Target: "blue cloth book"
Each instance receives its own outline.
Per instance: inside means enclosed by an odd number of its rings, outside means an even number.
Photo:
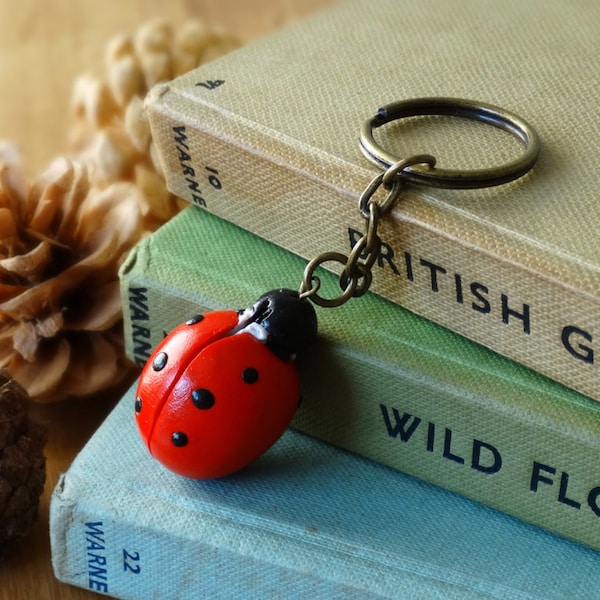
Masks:
[[[391,598],[474,599],[591,598],[600,587],[600,554],[464,498],[290,429],[263,457],[238,474],[219,480],[194,482],[171,473],[150,457],[139,437],[134,422],[134,391],[132,387],[59,481],[51,501],[51,535],[53,566],[60,580],[122,599],[185,599],[189,598],[234,599],[374,599]]]

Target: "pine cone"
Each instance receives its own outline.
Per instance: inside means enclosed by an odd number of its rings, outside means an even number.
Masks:
[[[116,384],[131,372],[132,366],[124,354],[118,268],[133,246],[180,210],[184,203],[168,193],[152,144],[149,127],[143,111],[142,98],[152,85],[184,72],[238,45],[227,36],[210,32],[198,23],[189,23],[175,34],[162,20],[141,27],[134,36],[118,37],[106,46],[106,78],[81,77],[74,89],[74,106],[69,158],[59,158],[31,186],[25,183],[19,155],[11,145],[0,146],[0,368],[5,368],[24,386],[33,401],[55,401],[71,396],[86,396]]]
[[[43,490],[45,479],[45,461],[43,450],[46,440],[46,431],[42,426],[31,421],[27,414],[28,394],[6,371],[0,370],[0,559],[10,548],[14,542],[28,533],[37,516],[40,496]]]
[[[25,185],[18,155],[12,146],[1,146],[0,151],[0,367],[5,368],[25,387],[33,400],[46,401],[90,394],[119,382],[132,368],[124,356],[118,270],[127,253],[146,231],[140,211],[140,192],[133,183],[120,182],[102,189],[91,186],[85,165],[59,158],[30,186]]]
[[[151,136],[150,129],[143,107],[143,99],[152,86],[182,74],[239,46],[239,42],[226,34],[212,31],[198,21],[190,21],[175,32],[164,20],[156,20],[143,25],[132,35],[117,36],[107,44],[105,55],[105,77],[97,77],[86,75],[79,78],[74,85],[72,102],[73,126],[70,135],[70,149],[80,155],[89,166],[91,181],[100,187],[115,181],[133,181],[143,193],[144,203],[141,208],[146,219],[155,219],[156,227],[179,211],[185,204],[167,191],[162,170]]]

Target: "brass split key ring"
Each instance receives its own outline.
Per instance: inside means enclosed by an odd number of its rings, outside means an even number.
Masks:
[[[407,182],[441,188],[466,189],[489,187],[506,183],[522,176],[530,170],[538,158],[541,145],[535,129],[519,116],[504,109],[488,104],[471,100],[439,97],[406,100],[390,104],[379,109],[376,115],[366,121],[360,131],[360,149],[369,160],[385,171],[400,160],[379,146],[374,139],[373,130],[389,122],[409,117],[430,115],[441,116],[455,116],[482,122],[504,130],[518,138],[524,144],[524,152],[515,160],[500,166],[484,169],[465,171],[442,169],[430,167],[425,169],[416,165],[405,167],[400,175]]]
[[[521,177],[533,167],[539,155],[541,144],[535,129],[519,116],[506,110],[489,104],[463,99],[440,97],[429,97],[401,101],[381,107],[375,115],[366,121],[360,129],[359,146],[366,158],[384,170],[369,183],[359,198],[359,211],[367,222],[364,233],[354,246],[349,256],[336,252],[324,252],[309,262],[305,270],[299,293],[301,297],[306,298],[323,307],[338,307],[351,298],[363,295],[369,288],[372,277],[371,270],[379,252],[381,241],[377,234],[379,218],[386,213],[396,201],[404,184],[408,183],[439,188],[470,189],[497,186]],[[435,157],[427,154],[416,155],[402,159],[394,156],[381,147],[374,139],[373,130],[387,123],[401,119],[428,115],[460,117],[482,122],[506,131],[516,137],[524,145],[524,151],[514,160],[499,166],[465,171],[437,168]],[[319,296],[320,280],[314,271],[326,262],[335,262],[343,266],[339,281],[342,292],[339,296],[330,299]],[[388,193],[382,201],[374,196],[381,186]]]

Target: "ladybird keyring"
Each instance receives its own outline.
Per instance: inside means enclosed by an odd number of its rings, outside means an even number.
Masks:
[[[317,317],[313,306],[336,307],[367,292],[372,281],[372,269],[382,243],[377,233],[379,221],[397,201],[406,183],[436,187],[464,189],[500,185],[522,176],[532,168],[539,154],[540,142],[535,130],[520,117],[498,107],[469,100],[437,97],[407,100],[385,106],[363,124],[360,135],[360,149],[368,159],[384,170],[367,185],[359,199],[359,210],[365,221],[365,231],[348,256],[336,251],[322,253],[307,264],[299,290],[279,289],[266,292],[248,309],[215,311],[195,316],[177,327],[159,343],[140,374],[135,398],[135,418],[141,436],[151,455],[174,473],[196,479],[221,478],[242,469],[269,449],[281,436],[292,420],[300,399],[300,383],[294,357],[317,337]],[[481,121],[510,132],[522,142],[525,151],[515,160],[499,167],[467,171],[439,170],[433,156],[424,153],[400,160],[381,148],[373,138],[373,129],[395,120],[425,115],[446,115]],[[321,296],[317,268],[329,262],[337,263],[341,293],[332,299]]]

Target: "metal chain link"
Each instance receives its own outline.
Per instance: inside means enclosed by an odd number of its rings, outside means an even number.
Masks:
[[[433,156],[424,154],[410,157],[394,163],[385,172],[378,175],[370,182],[360,196],[358,205],[360,213],[366,221],[364,233],[354,246],[348,256],[338,252],[324,252],[309,262],[305,269],[299,292],[301,298],[307,298],[321,307],[336,307],[342,305],[352,297],[360,297],[368,291],[372,278],[372,268],[380,252],[381,241],[377,233],[380,218],[389,211],[398,198],[403,187],[402,172],[408,167],[419,164],[426,164],[432,169],[437,161]],[[317,268],[327,262],[336,262],[344,267],[338,279],[343,293],[331,299],[322,297],[318,294],[321,284],[319,277],[314,274]],[[381,200],[374,197],[380,186],[389,193]]]

